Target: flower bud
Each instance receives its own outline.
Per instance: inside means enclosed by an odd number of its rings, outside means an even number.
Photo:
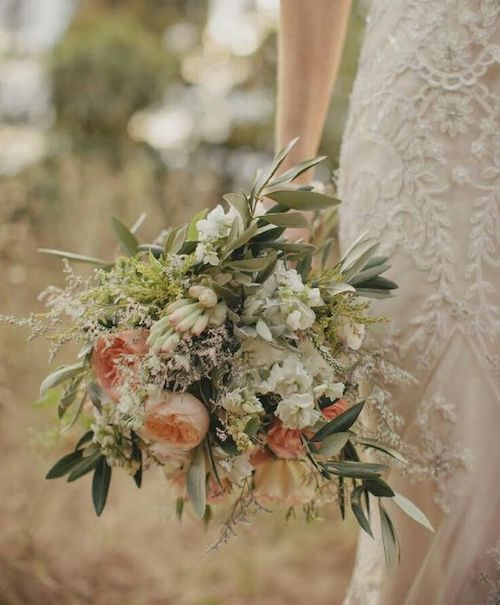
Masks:
[[[170,321],[174,326],[185,319],[189,316],[195,311],[200,309],[200,305],[196,302],[191,302],[193,303],[183,305],[183,306],[177,309],[172,313],[168,317]]]
[[[191,330],[192,334],[196,335],[197,336],[201,334],[206,328],[208,323],[209,318],[207,313],[205,313],[199,317],[196,321]]]
[[[226,318],[227,312],[227,308],[224,302],[220,302],[211,309],[210,316],[210,322],[212,325],[219,326],[223,324]]]
[[[190,296],[195,299],[199,299],[200,296],[205,289],[205,287],[200,285],[194,285],[190,287],[188,291],[189,295]]]
[[[191,313],[176,325],[175,328],[177,332],[182,332],[189,331],[194,325],[199,317],[202,313],[201,307],[197,306]]]
[[[210,308],[214,307],[217,303],[218,299],[216,294],[213,290],[209,288],[205,288],[199,296],[199,301],[202,306],[206,308]]]

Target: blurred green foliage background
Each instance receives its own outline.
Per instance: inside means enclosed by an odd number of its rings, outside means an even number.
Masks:
[[[23,27],[22,5],[34,14],[35,3],[4,0],[9,10],[0,9],[0,76],[15,73],[17,78],[3,78],[3,87],[12,94],[0,96],[0,313],[25,315],[40,308],[35,296],[49,283],[61,284],[60,262],[37,254],[37,247],[59,248],[106,258],[114,248],[108,217],[114,214],[130,225],[143,211],[148,215],[139,235],[149,241],[162,227],[184,221],[199,208],[217,203],[222,193],[247,185],[256,169],[272,156],[276,61],[277,0],[75,0],[66,22],[48,45],[34,49]],[[126,477],[115,485],[107,513],[97,522],[88,499],[88,486],[45,482],[42,475],[67,441],[49,430],[52,411],[31,406],[47,368],[44,343],[27,343],[24,331],[0,324],[0,430],[1,478],[0,519],[5,530],[0,538],[0,605],[61,604],[153,605],[288,604],[340,604],[352,559],[352,527],[333,518],[309,528],[300,520],[287,523],[277,518],[266,517],[216,556],[203,554],[211,540],[193,520],[176,525],[164,484],[150,478],[141,494],[131,491]],[[328,181],[335,166],[363,28],[363,3],[355,0],[343,62],[321,148],[331,159],[319,176]],[[44,0],[41,5],[60,16],[61,2]]]

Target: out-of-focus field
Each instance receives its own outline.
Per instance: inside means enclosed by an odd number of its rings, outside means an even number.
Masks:
[[[253,124],[235,118],[221,136],[202,123],[207,115],[221,118],[223,113],[202,83],[220,73],[221,43],[214,54],[214,42],[207,39],[210,9],[222,2],[167,2],[162,24],[154,11],[162,3],[131,1],[123,4],[105,0],[90,0],[81,4],[55,57],[43,55],[50,67],[57,112],[54,123],[43,133],[47,148],[37,161],[0,177],[0,313],[24,316],[42,309],[36,294],[48,284],[62,285],[61,261],[37,254],[37,247],[59,248],[109,258],[115,246],[107,217],[115,214],[130,225],[142,211],[149,215],[139,235],[148,242],[164,226],[185,220],[201,207],[215,203],[222,192],[246,182],[252,169],[272,152],[272,109]],[[27,342],[27,330],[0,324],[0,605],[234,605],[254,603],[265,605],[334,605],[342,601],[352,564],[355,530],[352,522],[341,523],[336,511],[325,511],[326,520],[308,526],[300,516],[287,522],[278,515],[260,514],[251,527],[241,528],[240,536],[214,553],[205,552],[217,537],[218,517],[207,531],[187,514],[181,524],[175,519],[172,497],[160,474],[149,472],[139,492],[128,477],[115,472],[108,505],[100,520],[93,513],[89,477],[68,485],[62,480],[48,482],[43,477],[54,460],[70,448],[75,435],[56,436],[52,430],[54,410],[34,405],[40,381],[49,370],[44,341]],[[126,119],[139,108],[114,105],[117,99],[103,97],[97,107],[112,107],[117,111],[98,114],[95,120],[103,119],[101,132],[81,131],[80,115],[88,115],[90,105],[81,109],[79,101],[93,95],[81,84],[90,72],[86,61],[85,26],[94,19],[104,22],[116,23],[123,17],[124,32],[118,33],[118,56],[123,57],[120,39],[139,45],[146,58],[163,34],[154,29],[173,28],[171,38],[183,31],[191,45],[168,51],[170,82],[162,83],[171,99],[197,90],[206,106],[193,109],[195,129],[185,142],[162,142],[159,149],[147,142],[122,136],[131,129],[120,124],[120,109]],[[254,115],[260,96],[274,99],[275,32],[270,25],[252,53],[234,58],[228,50],[222,63],[239,79],[244,69],[247,78],[233,86],[236,107],[246,97],[248,115]],[[344,109],[354,67],[361,17],[355,9],[351,38],[336,99],[338,110],[326,131],[323,151],[336,154]],[[133,78],[144,78],[145,66],[125,77],[124,91],[132,91]],[[0,134],[20,127],[20,119],[1,125]],[[110,58],[105,69],[121,71],[124,63]],[[252,19],[261,18],[266,2],[259,2]],[[113,93],[101,83],[94,95]],[[144,28],[127,34],[130,21]],[[108,33],[103,25],[104,50],[108,49]],[[68,351],[57,358],[60,364],[70,357]],[[229,91],[218,91],[219,99],[229,97]],[[117,77],[118,100],[124,96]],[[159,99],[147,100],[158,108]],[[98,72],[89,81],[100,81]],[[147,69],[155,70],[153,58]]]

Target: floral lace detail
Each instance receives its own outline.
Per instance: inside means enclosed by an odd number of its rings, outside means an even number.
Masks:
[[[500,540],[495,545],[488,550],[486,554],[490,559],[491,572],[480,572],[479,577],[480,581],[486,586],[487,591],[485,605],[500,605]]]
[[[401,436],[400,446],[412,463],[410,473],[415,480],[431,480],[435,504],[444,511],[450,510],[450,501],[458,501],[463,478],[474,462],[466,444],[468,437],[464,425],[466,401],[456,396],[466,384],[466,377],[452,375],[458,358],[472,362],[477,380],[487,384],[488,398],[500,399],[500,0],[373,0],[341,154],[338,185],[342,200],[340,238],[346,246],[370,224],[370,232],[384,241],[381,253],[391,256],[393,278],[400,284],[402,295],[386,302],[383,312],[395,318],[382,346],[391,349],[397,362],[420,382],[404,389],[381,383],[373,393],[375,412],[387,421],[389,435],[396,430]],[[379,553],[363,540],[346,604],[379,605],[382,561]],[[481,580],[470,602],[488,589],[488,602],[500,604],[500,549],[491,551],[499,564],[493,574],[480,556]]]
[[[411,351],[420,369],[430,368],[457,327],[473,339],[484,363],[493,374],[498,389],[500,385],[500,360],[499,356],[500,306],[495,287],[495,272],[500,266],[500,62],[500,2],[496,0],[402,0],[398,2],[379,0],[373,3],[342,152],[339,188],[345,203],[341,211],[344,224],[343,240],[347,242],[368,222],[375,234],[384,234],[386,252],[404,254],[403,269],[417,272],[417,279],[428,284],[419,309],[403,331],[405,336],[399,344],[400,352]]]
[[[460,480],[459,471],[465,471],[469,470],[472,454],[450,437],[450,425],[454,425],[457,421],[457,414],[456,405],[438,393],[420,403],[416,416],[410,428],[411,437],[407,441],[403,448],[404,452],[411,463],[411,476],[413,480],[431,479],[434,483],[433,498],[436,505],[445,513],[450,513],[450,505],[460,493]],[[428,430],[431,426],[440,428],[432,431]]]

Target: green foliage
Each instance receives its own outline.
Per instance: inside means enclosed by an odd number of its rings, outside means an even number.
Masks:
[[[53,87],[53,101],[55,108],[58,128],[76,137],[121,138],[126,134],[128,122],[133,113],[159,100],[167,80],[174,67],[166,55],[159,39],[132,19],[118,12],[107,14],[100,14],[74,25],[55,51],[50,64]]]

